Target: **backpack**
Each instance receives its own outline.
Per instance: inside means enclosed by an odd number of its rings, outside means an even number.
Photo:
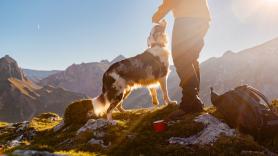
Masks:
[[[223,94],[224,95],[219,95],[213,91],[213,88],[211,88],[211,101],[218,111],[223,115],[225,120],[231,127],[235,128],[244,133],[250,134],[256,138],[267,137],[271,137],[277,134],[278,130],[278,116],[266,97],[261,92],[254,88],[248,85],[244,85],[236,88]],[[261,102],[262,99],[265,103],[265,104]]]

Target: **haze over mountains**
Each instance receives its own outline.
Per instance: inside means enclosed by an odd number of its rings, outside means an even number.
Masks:
[[[74,64],[70,66],[64,71],[59,72],[48,77],[40,81],[39,84],[44,85],[51,85],[64,88],[71,91],[85,94],[89,96],[93,97],[97,96],[100,92],[102,87],[102,76],[103,74],[107,69],[110,65],[123,59],[125,58],[121,55],[116,58],[110,62],[106,60],[104,60],[100,62],[86,63],[78,64]]]
[[[217,58],[212,58],[206,61],[201,64],[201,97],[206,104],[210,104],[210,94],[209,87],[214,87],[220,94],[239,85],[245,84],[249,84],[257,88],[267,95],[271,99],[278,98],[278,91],[275,86],[278,86],[278,77],[276,73],[278,72],[278,38],[275,39],[270,41],[249,49],[247,49],[237,53],[228,51],[221,57]],[[100,93],[102,84],[102,74],[110,65],[125,58],[122,55],[110,62],[106,61],[76,65],[72,65],[63,72],[58,73],[44,79],[39,83],[45,85],[50,84],[56,86],[62,87],[71,91],[83,93],[92,97],[96,96]],[[125,105],[126,108],[143,107],[147,107],[151,106],[151,100],[146,90],[142,89],[136,91],[126,100]],[[168,82],[170,96],[174,99],[179,100],[181,96],[180,89],[178,86],[180,81],[173,66],[171,71]]]
[[[73,100],[84,98],[86,96],[95,97],[100,93],[102,86],[102,75],[108,68],[112,64],[125,58],[121,55],[111,61],[104,60],[99,62],[76,64],[71,65],[64,71],[41,71],[25,70],[25,76],[14,60],[8,56],[6,56],[0,60],[0,120],[9,121],[13,121],[24,120],[39,112],[43,112],[52,111],[61,114],[66,106]],[[206,104],[210,104],[210,94],[209,87],[213,86],[218,93],[223,93],[228,90],[242,84],[249,84],[259,89],[271,99],[278,98],[278,74],[278,38],[258,46],[236,53],[229,51],[225,53],[222,57],[209,59],[201,64],[201,97]],[[134,108],[147,107],[151,106],[151,99],[145,89],[139,89],[132,94],[124,103],[124,108]],[[181,94],[180,89],[178,86],[180,81],[175,71],[175,67],[171,67],[172,71],[169,76],[168,83],[169,92],[171,97],[179,101]],[[36,76],[35,80],[36,84],[28,79]],[[161,94],[159,91],[160,101],[162,102]]]
[[[225,53],[222,57],[218,58],[211,58],[200,65],[202,70],[201,75],[202,79],[201,88],[201,96],[207,104],[209,101],[209,87],[212,86],[220,93],[224,92],[239,85],[246,84],[253,86],[261,91],[270,99],[278,99],[278,88],[277,90],[278,82],[278,38],[270,41],[252,48],[244,50],[240,52],[236,53],[229,51]]]
[[[57,70],[45,71],[38,70],[26,69],[22,69],[23,73],[27,76],[26,77],[34,82],[38,82],[43,79],[49,76],[57,73],[61,71]]]
[[[27,120],[39,113],[44,112],[55,112],[62,115],[66,106],[70,104],[72,101],[84,98],[87,96],[79,93],[75,93],[59,88],[47,85],[47,86],[42,87],[34,83],[27,78],[19,67],[16,61],[7,55],[0,59],[0,117],[0,121],[15,122],[20,121]]]

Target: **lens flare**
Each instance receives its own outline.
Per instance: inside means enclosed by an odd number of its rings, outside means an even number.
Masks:
[[[269,7],[277,7],[278,5],[278,0],[265,0],[265,4],[269,6]],[[276,9],[277,9],[278,8],[276,8]]]

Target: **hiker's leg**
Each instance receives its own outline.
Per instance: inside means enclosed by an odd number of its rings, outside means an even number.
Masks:
[[[149,88],[149,92],[152,98],[152,102],[154,106],[158,106],[159,105],[159,101],[157,97],[157,92],[156,88]]]
[[[197,77],[198,81],[197,88],[196,86],[197,89],[198,94],[200,91],[200,81],[201,83],[200,79],[201,81],[200,72],[200,67],[198,59],[197,60],[193,62],[193,64]]]
[[[199,102],[195,102],[199,100],[197,88],[199,87],[199,84],[198,75],[195,70],[196,62],[193,58],[195,58],[191,55],[186,55],[190,52],[184,52],[181,50],[179,51],[175,50],[175,52],[180,52],[180,55],[174,54],[174,50],[173,53],[173,59],[179,78],[181,79],[180,86],[182,89],[182,97],[180,105],[180,109],[177,110],[168,115],[164,120],[167,122],[173,120],[177,120],[184,116],[185,114],[193,112],[201,111],[202,109],[202,105],[201,101]]]
[[[180,23],[176,24],[175,25],[173,38],[172,53],[174,64],[176,68],[178,75],[181,79],[180,86],[182,89],[182,98],[181,102],[180,107],[184,112],[196,112],[201,111],[203,106],[198,94],[200,86],[200,74],[198,58],[201,51],[204,45],[204,41],[203,38],[206,33],[208,26],[209,25],[201,21],[195,21],[196,23],[191,21],[189,22],[185,20]]]
[[[164,77],[159,80],[160,85],[163,95],[164,103],[167,104],[177,104],[177,101],[171,101],[169,97],[167,85],[167,77]]]

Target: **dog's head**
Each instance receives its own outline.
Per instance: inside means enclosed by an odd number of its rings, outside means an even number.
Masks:
[[[166,30],[167,24],[166,20],[162,20],[162,21],[158,23],[158,24],[153,27],[149,37],[148,38],[148,47],[152,47],[157,46],[166,47],[168,42],[167,37]]]

